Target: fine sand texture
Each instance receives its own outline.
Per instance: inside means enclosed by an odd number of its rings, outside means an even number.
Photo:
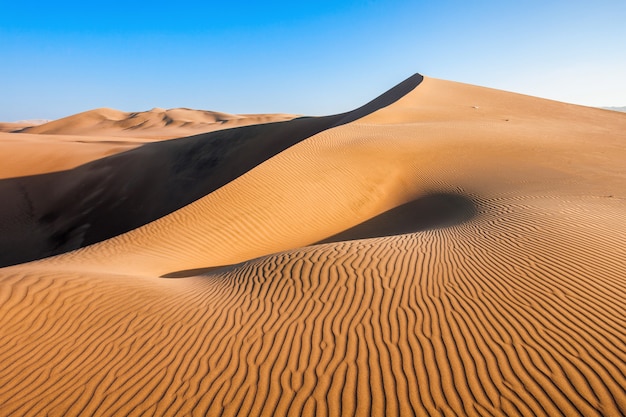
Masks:
[[[5,267],[0,269],[0,416],[40,415],[291,416],[459,416],[622,416],[626,408],[626,114],[577,106],[416,75],[362,108],[340,115],[241,127],[192,137],[151,143],[99,158],[94,147],[83,165],[24,176],[17,171],[0,182],[3,203],[0,224],[1,254]],[[61,247],[54,256],[54,235]]]
[[[393,103],[421,82],[422,77],[417,74],[359,109],[333,116],[300,118],[285,122],[269,123],[222,130],[180,139],[150,143],[135,149],[92,161],[69,170],[0,180],[0,201],[9,202],[0,208],[0,230],[4,230],[4,236],[0,237],[0,266],[15,264],[61,253],[95,243],[131,230],[164,216],[214,191],[285,149],[321,131],[351,122]],[[89,148],[94,149],[92,141]]]

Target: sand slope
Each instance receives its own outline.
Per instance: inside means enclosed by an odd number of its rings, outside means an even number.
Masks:
[[[131,149],[145,143],[256,124],[271,123],[290,120],[297,116],[282,114],[234,115],[216,112],[186,109],[161,109],[157,108],[144,112],[127,113],[112,109],[103,108],[88,111],[54,121],[36,120],[11,123],[0,122],[0,153],[10,157],[3,158],[0,167],[0,178],[17,177],[67,170],[95,160]]]
[[[0,179],[28,176],[72,169],[89,162],[129,150],[144,144],[145,140],[137,138],[125,138],[96,136],[52,135],[22,134],[5,133],[0,132],[0,155],[4,156],[0,165]]]
[[[295,115],[279,114],[264,114],[236,115],[219,112],[180,108],[170,109],[154,108],[148,111],[138,112],[127,112],[106,108],[101,108],[88,111],[39,125],[20,129],[19,133],[44,134],[118,136],[123,137],[138,137],[156,139],[162,139],[180,137],[212,131],[255,124],[282,121],[293,119]]]
[[[0,122],[0,132],[8,133],[11,132],[21,130],[25,128],[33,126],[33,125],[29,123],[15,122]]]
[[[352,122],[397,100],[421,82],[422,77],[417,74],[361,108],[343,114],[313,118],[300,118],[286,122],[269,123],[224,130],[174,140],[149,143],[137,148],[90,162],[70,170],[32,176],[0,180],[0,199],[9,203],[0,207],[0,230],[5,231],[0,237],[0,265],[4,266],[28,261],[73,250],[123,233],[155,220],[210,193],[276,154],[321,131]]]
[[[390,104],[296,142],[190,204],[133,231],[71,253],[0,270],[0,415],[21,415],[616,415],[626,414],[626,194],[626,119],[624,115],[427,78]],[[187,278],[157,278],[169,274]]]

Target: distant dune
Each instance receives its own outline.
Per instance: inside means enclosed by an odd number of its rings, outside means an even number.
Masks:
[[[401,97],[421,81],[421,76],[415,76],[359,109],[338,115],[314,118],[300,118],[286,122],[262,124],[219,131],[175,140],[156,142],[87,163],[72,169],[27,177],[17,177],[0,180],[0,200],[11,202],[0,208],[0,228],[5,232],[0,241],[0,266],[24,262],[80,248],[131,230],[164,216],[214,191],[285,149],[321,131],[350,122],[390,104]]]
[[[217,130],[254,124],[290,120],[297,116],[284,114],[260,114],[238,115],[209,111],[197,110],[182,108],[170,109],[154,108],[148,111],[140,112],[127,112],[106,108],[99,108],[35,126],[26,127],[18,131],[22,133],[68,135],[86,135],[136,137],[162,139],[185,136]]]
[[[49,119],[28,119],[26,120],[20,120],[15,122],[15,123],[20,124],[26,124],[31,126],[35,126],[50,122],[53,120]]]
[[[81,165],[23,175],[20,164],[10,164],[0,184],[0,258],[6,267],[0,269],[0,415],[264,415],[398,415],[615,416],[626,415],[626,119],[621,114],[415,75],[361,108],[338,115],[245,126],[178,139],[142,144],[133,139],[125,150],[105,155],[107,140],[91,142]],[[78,146],[59,139],[48,147],[52,157]],[[41,134],[31,130],[23,136],[34,143]],[[105,124],[117,117],[112,110]]]
[[[297,116],[282,114],[232,115],[224,113],[186,109],[175,109],[167,110],[155,108],[147,112],[127,113],[111,109],[96,109],[54,121],[44,120],[28,120],[10,123],[0,121],[0,153],[10,154],[11,158],[5,159],[0,167],[0,178],[14,177],[66,170],[111,155],[132,149],[145,143],[256,124],[273,123],[292,119]]]
[[[23,122],[0,122],[0,132],[10,132],[19,131],[25,128],[34,126],[32,124]]]
[[[20,131],[26,128],[32,127],[38,125],[49,122],[51,120],[36,119],[31,120],[22,120],[14,122],[0,122],[0,132],[11,132]]]

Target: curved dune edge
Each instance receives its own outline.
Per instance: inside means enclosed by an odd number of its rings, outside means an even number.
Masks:
[[[153,109],[151,112],[125,113],[110,109],[98,109],[42,124],[0,123],[0,155],[10,155],[10,158],[4,157],[0,165],[0,179],[43,174],[69,170],[104,157],[127,151],[153,141],[189,136],[192,135],[256,124],[288,121],[298,116],[281,114],[231,115],[217,112],[205,112],[191,109],[174,109],[165,111],[163,109]],[[123,127],[129,122],[139,124],[136,128]],[[143,120],[133,120],[133,115],[143,115]],[[163,116],[157,110],[163,110],[167,117],[166,121],[161,120]],[[43,129],[42,131],[30,131],[29,128]],[[113,117],[117,112],[119,119]],[[154,121],[149,116],[156,116]],[[166,126],[160,126],[161,121]]]
[[[13,132],[20,133],[55,135],[80,135],[139,138],[157,140],[188,136],[218,130],[255,124],[285,121],[293,119],[297,115],[279,114],[236,115],[219,112],[180,108],[170,109],[154,108],[148,111],[138,112],[125,112],[108,108],[100,108],[91,110],[34,126],[29,126]]]
[[[71,170],[33,176],[0,180],[0,199],[10,203],[0,207],[0,229],[4,232],[0,237],[0,265],[5,266],[25,262],[66,252],[104,240],[144,225],[183,207],[219,188],[275,155],[319,132],[349,123],[396,101],[420,84],[423,76],[416,74],[362,107],[346,113],[326,117],[300,118],[285,122],[262,124],[218,131],[180,139],[152,143],[82,165]]]
[[[219,189],[188,206],[139,229],[58,259],[67,268],[77,256],[79,268],[105,269],[119,273],[161,275],[183,270],[229,265],[277,252],[320,242],[394,208],[431,193],[463,194],[485,198],[515,193],[530,199],[544,196],[547,189],[551,195],[610,195],[621,189],[623,182],[618,156],[625,154],[621,144],[624,121],[619,118],[593,119],[588,111],[604,115],[608,112],[427,78],[420,86],[393,105],[378,111],[394,113],[393,108],[427,107],[432,100],[442,113],[448,111],[444,104],[439,105],[439,90],[449,94],[448,101],[461,110],[450,112],[449,120],[411,123],[389,123],[386,117],[379,123],[356,122],[330,129],[292,146]],[[516,112],[520,120],[508,121],[500,118],[501,102],[508,102],[508,110]],[[478,103],[484,108],[493,108],[495,116],[485,110],[479,115],[471,103]],[[564,139],[555,141],[545,139],[556,132]],[[598,123],[604,123],[604,130],[598,131]],[[598,174],[604,176],[601,184],[596,179]],[[598,158],[601,151],[605,156],[601,163]],[[611,122],[615,133],[608,133]],[[457,89],[456,96],[446,92]],[[545,113],[559,116],[546,118]],[[406,232],[413,231],[410,223]]]
[[[45,135],[4,133],[0,133],[0,155],[10,155],[10,157],[3,157],[0,166],[0,180],[5,179],[43,174],[73,169],[86,163],[130,150],[147,142],[143,139],[106,137],[50,135]]]
[[[0,412],[9,415],[436,415],[626,415],[626,263],[626,201],[623,162],[626,158],[626,121],[607,112],[426,78],[419,87],[393,104],[354,122],[325,131],[281,152],[198,201],[138,229],[81,250],[32,263],[0,269]],[[374,234],[395,234],[376,238],[358,228],[433,193],[468,196],[476,213],[460,223],[412,223],[403,228],[375,224]],[[184,279],[158,279],[161,274],[235,264]],[[339,239],[368,238],[306,246],[356,229],[359,233]]]

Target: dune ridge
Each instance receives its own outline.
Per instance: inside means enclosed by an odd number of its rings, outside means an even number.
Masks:
[[[49,134],[64,135],[88,135],[150,138],[155,139],[167,139],[186,136],[218,130],[255,124],[292,120],[296,115],[280,114],[262,114],[236,115],[220,112],[179,108],[170,109],[156,108],[141,112],[125,112],[108,108],[100,108],[91,110],[34,126],[29,126],[13,130],[14,133]]]
[[[8,133],[26,128],[31,126],[33,125],[29,123],[13,122],[0,122],[0,132],[7,133]]]
[[[353,111],[332,116],[301,118],[286,122],[270,123],[223,130],[180,139],[149,143],[137,148],[93,161],[70,170],[32,176],[0,180],[0,198],[11,203],[0,208],[0,227],[5,233],[0,238],[0,265],[4,266],[28,261],[69,251],[101,241],[126,232],[162,217],[208,194],[238,177],[264,161],[303,140],[324,130],[349,123],[392,103],[422,82],[422,76],[417,74],[365,105]]]
[[[373,111],[353,114],[347,121],[304,136],[189,204],[136,229],[73,252],[0,269],[0,415],[249,415],[253,416],[318,415],[618,416],[626,414],[626,194],[623,162],[626,158],[626,120],[619,114],[425,77]],[[157,278],[183,272],[181,279]],[[272,133],[285,124],[264,127]],[[258,133],[257,144],[269,139]]]
[[[624,154],[623,133],[618,129],[610,136],[605,123],[623,124],[622,119],[598,119],[586,116],[590,109],[604,116],[606,112],[469,86],[429,79],[391,107],[418,107],[440,99],[440,93],[456,88],[459,93],[448,98],[450,105],[441,104],[438,112],[447,113],[454,104],[462,110],[450,113],[459,120],[438,121],[391,124],[383,117],[380,124],[368,122],[368,118],[390,110],[385,107],[353,123],[326,130],[292,146],[210,194],[179,210],[150,224],[84,251],[100,255],[80,257],[83,268],[87,257],[98,268],[125,273],[149,272],[160,275],[182,270],[235,264],[250,259],[323,241],[395,208],[432,193],[465,195],[474,198],[523,192],[526,199],[544,198],[546,192],[574,201],[587,195],[612,196],[609,200],[616,202],[624,180],[619,156]],[[478,101],[486,108],[493,99],[501,100],[507,94],[512,110],[523,116],[520,129],[496,115],[477,114],[471,103]],[[539,122],[546,109],[560,116],[544,126]],[[556,131],[566,140],[557,145],[545,138]],[[405,229],[408,233],[420,219],[407,223]],[[602,138],[602,149],[598,148],[595,138]],[[572,126],[574,117],[581,122]],[[595,179],[602,174],[602,184]]]

